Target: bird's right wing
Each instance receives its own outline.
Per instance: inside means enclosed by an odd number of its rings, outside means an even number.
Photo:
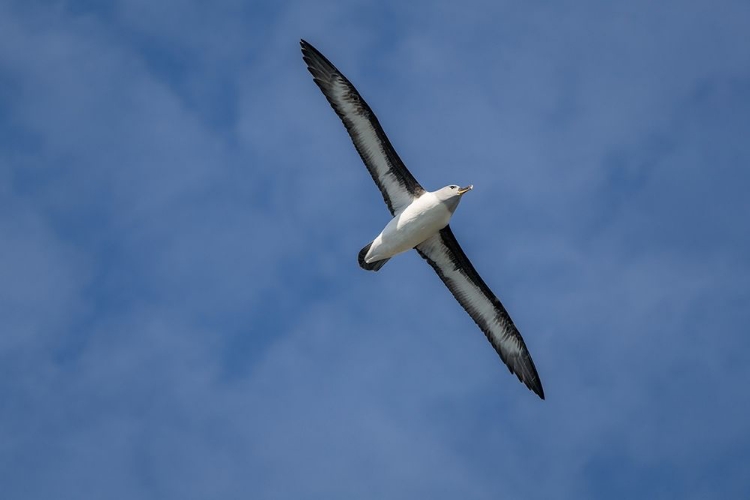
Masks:
[[[478,274],[458,243],[449,226],[446,227],[416,247],[419,254],[431,265],[454,296],[484,333],[511,373],[515,373],[519,380],[544,400],[544,392],[537,371],[523,339],[504,307]]]
[[[302,39],[301,46],[304,60],[316,83],[344,124],[358,152],[379,189],[392,215],[401,211],[425,191],[408,170],[395,151],[373,112],[348,79],[313,46]]]

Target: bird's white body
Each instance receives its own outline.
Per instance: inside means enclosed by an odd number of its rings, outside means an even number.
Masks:
[[[412,249],[448,225],[452,214],[448,206],[440,200],[434,192],[425,192],[394,217],[373,241],[365,257],[365,262],[370,263],[389,258]]]

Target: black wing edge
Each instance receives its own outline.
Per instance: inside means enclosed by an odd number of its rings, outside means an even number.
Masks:
[[[383,151],[391,167],[391,171],[405,189],[414,197],[420,196],[425,190],[414,177],[407,168],[396,152],[375,115],[350,81],[321,53],[312,45],[301,38],[300,45],[305,63],[314,80],[325,96],[331,106],[343,122],[356,146],[356,132],[350,128],[342,111],[338,109],[333,97],[330,92],[331,81],[334,76],[339,78],[349,87],[352,99],[356,100],[358,106],[373,126],[379,140],[383,146]],[[374,168],[371,168],[365,155],[357,148],[359,154],[379,189],[392,215],[396,214],[385,188],[381,184]]]
[[[438,265],[417,248],[417,250],[421,257],[427,261],[446,285],[454,296],[483,332],[511,373],[516,375],[523,384],[543,400],[545,399],[544,391],[537,371],[524,340],[503,305],[482,279],[460,246],[449,225],[440,231],[442,242],[450,253],[451,259],[456,268],[462,268],[467,278],[477,286],[480,290],[492,303],[498,315],[498,319],[504,326],[508,334],[521,348],[522,355],[505,356],[500,345],[496,343],[490,332],[489,326],[480,318],[475,317],[465,305],[446,279]]]

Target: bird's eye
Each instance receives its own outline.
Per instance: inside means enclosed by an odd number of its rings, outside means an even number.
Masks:
[[[451,185],[451,189],[457,189],[457,186],[453,185],[452,187]]]

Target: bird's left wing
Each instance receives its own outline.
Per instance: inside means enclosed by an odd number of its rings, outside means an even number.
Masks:
[[[417,251],[434,269],[461,305],[469,314],[484,333],[510,371],[531,390],[544,400],[544,393],[537,371],[523,339],[504,307],[478,274],[458,243],[449,226],[446,227],[416,247]]]
[[[358,152],[379,189],[392,215],[401,211],[425,191],[408,170],[395,151],[373,112],[355,88],[341,72],[316,49],[302,39],[301,46],[304,60],[316,83],[344,124]]]

